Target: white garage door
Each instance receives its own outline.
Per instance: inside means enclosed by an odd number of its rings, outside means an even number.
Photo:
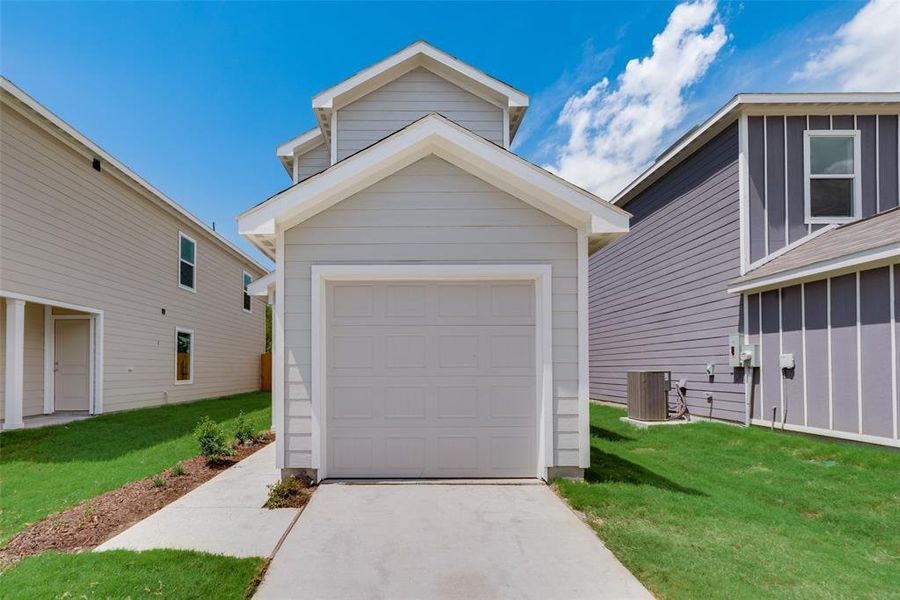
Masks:
[[[535,320],[534,291],[532,282],[400,283],[333,283],[327,289],[326,406],[326,437],[327,477],[535,477],[537,469],[537,403],[535,389]]]

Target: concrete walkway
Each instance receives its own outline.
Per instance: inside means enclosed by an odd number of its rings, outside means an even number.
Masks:
[[[411,484],[372,485],[336,483],[321,485],[279,549],[255,598],[259,600],[296,598],[353,600],[365,598],[414,599],[429,598],[452,599],[521,599],[653,598],[631,573],[607,550],[597,536],[544,484],[509,485]]]
[[[298,512],[294,509],[262,509],[268,494],[267,485],[277,481],[280,473],[275,467],[275,444],[272,443],[140,522],[99,546],[95,551],[115,549],[143,550],[162,548],[194,550],[240,557],[269,557]]]

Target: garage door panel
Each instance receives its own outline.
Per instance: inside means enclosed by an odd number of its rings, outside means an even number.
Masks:
[[[327,318],[326,363],[327,367],[326,450],[329,477],[532,477],[536,471],[537,408],[535,377],[534,289],[531,284],[512,282],[335,284]]]

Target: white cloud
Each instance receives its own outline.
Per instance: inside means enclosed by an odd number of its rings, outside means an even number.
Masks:
[[[678,4],[670,15],[665,29],[653,38],[651,56],[630,60],[613,85],[606,77],[596,83],[583,94],[569,97],[557,122],[569,128],[569,140],[557,150],[556,164],[546,167],[567,179],[585,187],[609,199],[646,167],[658,152],[664,135],[682,122],[685,113],[684,94],[689,87],[701,79],[728,39],[725,29],[718,17],[715,0],[700,0]]]
[[[793,80],[826,82],[844,91],[900,91],[900,3],[896,0],[871,0],[849,21],[840,27],[829,40],[825,48],[811,56],[802,69],[794,74]]]

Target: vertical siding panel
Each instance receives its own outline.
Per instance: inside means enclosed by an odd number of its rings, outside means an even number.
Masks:
[[[879,210],[883,211],[898,205],[898,115],[880,115],[878,119],[879,169]]]
[[[748,295],[748,313],[747,317],[749,342],[759,348],[760,340],[760,294]],[[754,373],[754,377],[752,395],[753,398],[751,416],[752,420],[761,418],[759,369],[753,369]]]
[[[894,409],[894,436],[900,436],[900,402],[900,265],[893,265],[893,319],[894,321],[893,328],[894,377],[893,386],[894,400],[895,404]]]
[[[829,415],[828,400],[829,396],[827,332],[828,325],[827,304],[827,282],[823,280],[804,284],[805,301],[804,312],[806,332],[806,348],[807,426],[825,429],[829,428]]]
[[[826,115],[811,115],[808,117],[809,121],[809,130],[827,130],[831,129],[831,120],[830,116]]]
[[[783,117],[771,116],[766,118],[766,174],[766,197],[768,240],[768,254],[785,246],[785,122]]]
[[[876,155],[877,151],[876,144],[876,120],[874,115],[859,115],[857,119],[857,127],[860,131],[860,153],[861,163],[860,167],[862,194],[862,212],[864,217],[872,216],[878,212],[877,205],[877,162]]]
[[[850,432],[858,432],[857,353],[857,316],[856,273],[833,278],[831,282],[832,380],[834,387],[832,396],[834,420],[833,429]]]
[[[832,115],[832,129],[837,130],[854,130],[854,115]]]
[[[767,420],[772,417],[772,408],[776,407],[776,418],[781,419],[781,388],[779,362],[780,347],[779,332],[779,290],[771,290],[762,293],[762,315],[761,319],[762,339],[761,364],[762,382],[762,419]]]
[[[788,234],[790,244],[808,235],[808,228],[805,222],[805,208],[804,201],[805,185],[804,178],[803,135],[806,128],[806,116],[789,116],[786,122],[786,132],[787,140],[786,145],[787,171],[785,175],[787,179],[787,188]]]
[[[862,410],[862,433],[870,435],[889,437],[893,435],[891,346],[890,267],[861,271],[860,277],[861,357]]]
[[[786,419],[789,424],[804,425],[803,384],[804,373],[803,368],[802,311],[801,287],[796,285],[782,289],[781,304],[782,338],[782,353],[794,353],[796,368],[785,373],[784,392]]]
[[[749,198],[750,260],[754,262],[764,257],[767,252],[765,245],[765,230],[766,226],[765,207],[765,148],[764,121],[762,117],[748,117],[748,150]]]

